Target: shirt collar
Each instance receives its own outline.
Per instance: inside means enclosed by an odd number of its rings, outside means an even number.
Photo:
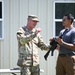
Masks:
[[[70,28],[64,28],[67,29],[68,31],[75,27],[71,26]]]

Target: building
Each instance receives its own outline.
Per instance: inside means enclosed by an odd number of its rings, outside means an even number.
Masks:
[[[59,32],[62,28],[62,18],[65,13],[72,13],[75,17],[75,0],[0,0],[0,68],[10,68],[17,67],[17,65],[16,64],[18,55],[17,46],[16,32],[18,29],[18,28],[25,25],[27,21],[27,18],[28,14],[33,14],[37,15],[40,21],[38,24],[38,27],[41,27],[42,30],[41,35],[42,35],[45,42],[45,43],[49,43],[50,36],[51,37],[57,35],[58,35]],[[54,56],[49,55],[48,59],[46,60],[48,61],[45,61],[44,56],[46,52],[44,51],[43,53],[40,49],[39,51],[40,57],[40,66],[44,71],[45,72],[40,74],[43,75],[55,75],[55,68],[58,52],[59,51],[54,51]]]

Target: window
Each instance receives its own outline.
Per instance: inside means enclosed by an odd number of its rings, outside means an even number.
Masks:
[[[4,35],[3,37],[3,29],[4,31],[3,27],[4,29],[3,24],[3,2],[4,1],[0,0],[0,40],[3,39]]]
[[[63,16],[67,13],[71,13],[74,17],[75,19],[75,1],[55,1],[54,4],[54,23],[53,21],[54,25],[53,23],[55,32],[54,35],[57,36],[59,34],[60,30],[64,28],[62,24],[62,20]],[[74,23],[75,23],[75,22],[74,21]]]

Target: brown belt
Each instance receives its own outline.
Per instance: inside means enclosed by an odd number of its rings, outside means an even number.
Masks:
[[[59,56],[64,57],[68,56],[72,56],[75,55],[75,54],[59,54]]]

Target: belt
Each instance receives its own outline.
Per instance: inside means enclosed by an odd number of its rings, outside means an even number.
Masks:
[[[72,56],[75,55],[75,54],[59,54],[59,56],[64,57],[68,56]]]

